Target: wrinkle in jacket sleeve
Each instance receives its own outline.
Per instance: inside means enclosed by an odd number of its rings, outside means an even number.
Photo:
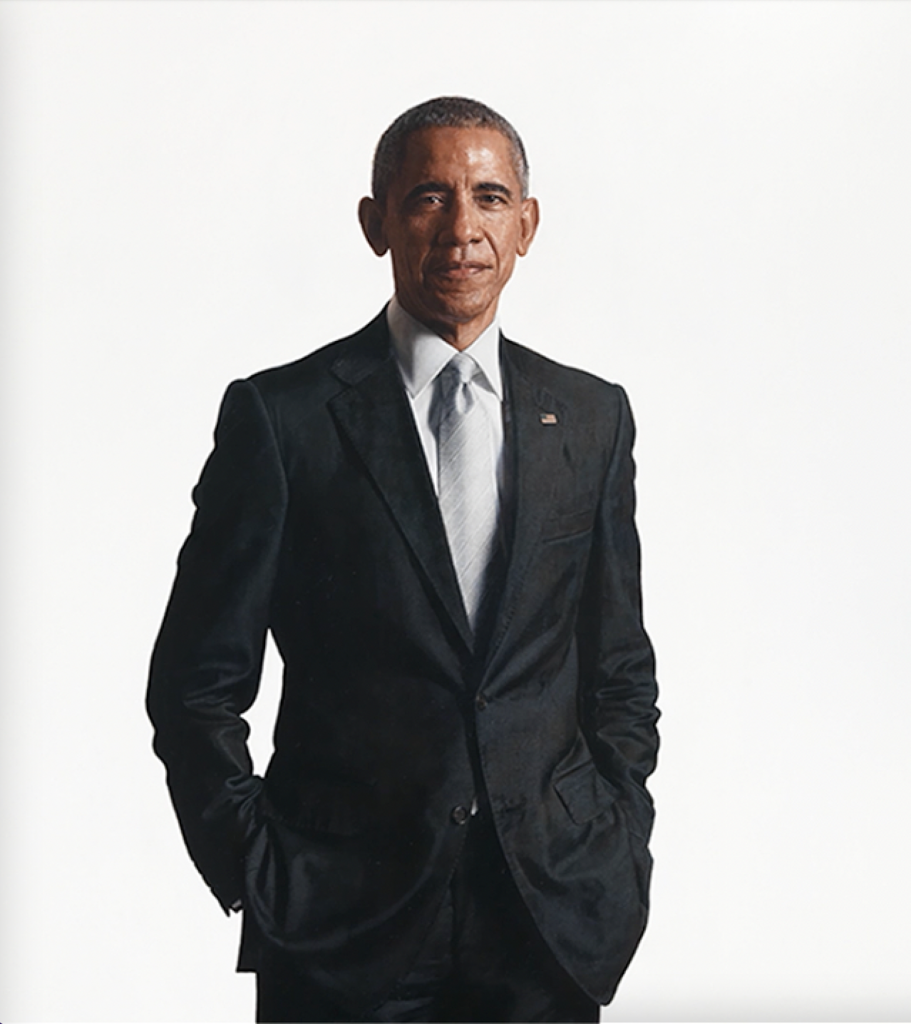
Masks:
[[[619,784],[630,800],[639,831],[648,838],[654,811],[644,783],[655,768],[658,748],[655,665],[654,651],[643,624],[640,573],[640,547],[635,522],[635,467],[632,453],[635,429],[628,401],[623,388],[615,387],[618,403],[616,434],[598,514],[584,600],[581,605],[580,658],[584,717],[589,744],[602,774]]]

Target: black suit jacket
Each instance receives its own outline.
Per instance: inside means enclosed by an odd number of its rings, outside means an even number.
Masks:
[[[515,485],[508,560],[495,618],[485,643],[475,644],[466,619],[429,472],[381,315],[364,329],[297,362],[230,385],[222,407],[213,450],[194,494],[196,512],[153,658],[147,706],[189,853],[225,908],[241,898],[246,916],[242,965],[255,968],[264,956],[286,956],[358,1011],[380,1001],[410,964],[440,903],[464,840],[463,810],[479,795],[488,806],[516,885],[552,951],[590,997],[608,1002],[641,936],[647,914],[652,806],[645,787],[657,750],[653,652],[641,622],[638,540],[634,524],[633,423],[623,390],[502,340],[502,357]],[[256,696],[266,633],[271,630],[284,662],[284,684],[271,761],[263,779],[252,774],[243,715]]]

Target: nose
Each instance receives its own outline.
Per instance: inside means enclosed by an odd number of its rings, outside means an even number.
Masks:
[[[444,243],[459,246],[466,246],[481,239],[481,235],[478,218],[478,212],[471,198],[456,193],[452,198],[448,210],[448,217],[441,233],[440,241]]]

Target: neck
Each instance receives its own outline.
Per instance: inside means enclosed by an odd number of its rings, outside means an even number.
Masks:
[[[432,328],[449,344],[459,351],[467,349],[490,325],[493,321],[493,315],[479,323],[448,325],[437,325]]]
[[[462,351],[469,347],[494,321],[496,314],[496,305],[488,310],[481,316],[466,323],[458,323],[436,320],[410,308],[407,301],[403,301],[402,296],[397,296],[399,304],[416,320],[435,333],[458,351]]]

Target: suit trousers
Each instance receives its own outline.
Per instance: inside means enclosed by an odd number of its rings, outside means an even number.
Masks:
[[[380,1021],[487,1022],[512,1021],[597,1022],[600,1008],[576,984],[560,966],[539,933],[509,873],[488,814],[484,809],[467,820],[467,840],[437,917],[414,965],[382,1004],[365,1016],[353,1016],[319,988],[302,978],[290,964],[273,964],[257,971],[257,1021],[290,1022]]]

